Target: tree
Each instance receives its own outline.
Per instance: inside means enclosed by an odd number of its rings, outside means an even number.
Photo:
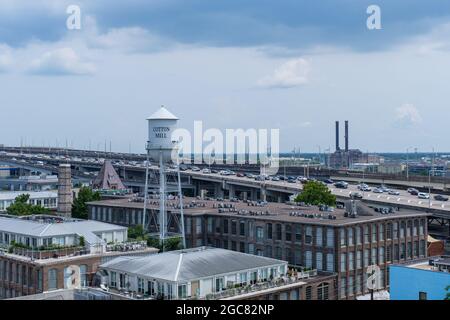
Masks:
[[[336,202],[336,196],[331,193],[327,186],[320,182],[316,181],[308,181],[304,186],[302,192],[295,198],[295,202],[303,202],[307,204],[314,205],[322,205],[335,206]]]
[[[29,203],[30,195],[28,194],[21,194],[15,198],[14,203],[10,205],[7,209],[7,213],[13,215],[21,216],[39,214],[46,214],[50,213],[50,209],[40,206],[42,205],[33,205]]]
[[[145,236],[144,230],[142,225],[137,225],[128,228],[128,238],[138,240],[144,240]]]
[[[87,187],[82,187],[79,191],[78,196],[74,199],[72,207],[72,217],[82,219],[88,219],[88,211],[87,204],[85,203],[92,201],[97,201],[101,199],[100,193],[98,192],[94,192],[91,188]]]
[[[446,287],[446,292],[447,290],[446,297],[443,299],[446,300],[450,300],[450,285]]]

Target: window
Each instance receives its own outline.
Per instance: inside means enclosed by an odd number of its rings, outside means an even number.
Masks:
[[[418,235],[419,223],[416,219],[414,222],[413,235],[413,236],[417,236]]]
[[[349,269],[350,271],[354,270],[354,252],[349,252],[348,255],[348,259]]]
[[[377,240],[377,228],[375,224],[373,224],[372,227],[372,242],[376,242]]]
[[[317,252],[316,255],[316,269],[321,271],[322,269],[323,271],[323,256],[322,252]]]
[[[406,225],[404,221],[401,222],[400,233],[400,238],[404,238],[405,236],[405,227]]]
[[[240,236],[244,236],[246,235],[245,228],[245,223],[244,221],[240,221]]]
[[[295,240],[297,243],[301,243],[302,241],[302,234],[301,227],[302,229],[301,225],[296,225],[295,228]]]
[[[312,268],[312,252],[308,250],[308,251],[305,252],[305,266],[308,268]]]
[[[323,245],[323,238],[322,227],[316,227],[316,245],[320,247]]]
[[[87,265],[84,264],[79,266],[80,268],[80,285],[83,287],[87,287],[88,285],[88,280],[87,275],[88,277],[87,267],[88,269]]]
[[[281,261],[282,257],[282,249],[279,247],[275,247],[275,257],[276,259],[280,259]]]
[[[225,289],[224,280],[224,278],[222,277],[218,277],[220,278],[216,278],[215,289],[216,293],[217,292],[221,291]]]
[[[285,251],[285,260],[288,261],[289,264],[293,264],[293,259],[292,252],[290,248],[286,248]]]
[[[407,257],[409,260],[412,256],[412,242],[408,242],[407,245]]]
[[[346,255],[345,253],[341,253],[340,260],[340,272],[343,272],[347,271],[346,264]]]
[[[354,280],[353,276],[350,276],[348,279],[348,294],[349,296],[353,296],[354,292],[353,282]]]
[[[405,259],[405,245],[407,244],[403,243],[401,244],[400,245],[400,258],[401,260]]]
[[[380,264],[384,264],[384,247],[379,247],[378,251],[379,253],[379,258],[378,263]]]
[[[229,220],[226,219],[223,221],[224,225],[224,233],[227,234],[228,234],[229,230]]]
[[[340,233],[340,245],[341,247],[345,247],[346,246],[345,231],[342,227],[339,231]]]
[[[347,279],[343,278],[341,280],[340,290],[340,294],[341,298],[346,297],[346,280]]]
[[[110,286],[116,288],[117,288],[117,276],[116,272],[111,271],[110,274]]]
[[[309,286],[307,288],[306,286],[305,295],[305,300],[312,300],[312,288],[313,287]]]
[[[426,246],[425,240],[420,240],[419,253],[420,256],[424,256],[426,251],[425,245]]]
[[[424,234],[424,228],[425,220],[420,220],[419,234],[422,235]]]
[[[356,269],[361,269],[362,267],[362,251],[358,250],[356,253]]]
[[[282,225],[280,224],[276,224],[276,240],[282,240]]]
[[[312,244],[312,228],[311,226],[307,226],[306,228],[305,243],[306,244]]]
[[[266,246],[265,249],[265,256],[271,258],[273,257],[272,252],[272,247],[270,246]]]
[[[240,242],[240,250],[238,250],[242,253],[246,253],[246,246],[245,242]]]
[[[361,226],[360,228],[359,226],[355,228],[355,232],[356,244],[359,245],[361,244]]]
[[[262,241],[264,238],[264,231],[263,227],[256,227],[256,237],[258,241]]]
[[[138,277],[137,279],[138,285],[138,293],[139,293],[143,294],[144,292],[144,279]]]
[[[376,264],[377,262],[377,250],[376,248],[372,248],[371,253],[371,264]]]
[[[391,262],[392,260],[392,250],[390,245],[388,246],[386,246],[386,260],[387,262]]]
[[[317,288],[317,300],[328,300],[329,298],[329,284],[327,283],[321,283]]]
[[[393,234],[392,233],[392,223],[388,223],[387,226],[387,233],[386,235],[388,240],[392,239]]]
[[[181,299],[187,298],[187,285],[185,284],[183,284],[178,286],[178,298],[182,298]]]
[[[285,240],[287,241],[291,241],[292,239],[292,229],[291,225],[285,225]]]
[[[419,292],[419,300],[427,300],[427,293],[425,292]]]
[[[365,244],[369,243],[369,227],[370,226],[366,225],[364,227],[364,243],[367,243]]]
[[[326,270],[329,272],[334,272],[334,254],[330,253],[329,253],[326,255],[327,259],[327,266]]]
[[[196,219],[196,234],[201,234],[202,232],[202,218],[198,217]]]
[[[231,250],[236,251],[237,251],[237,245],[236,241],[231,241]]]
[[[48,272],[48,290],[54,290],[58,288],[57,279],[57,269],[50,269]]]
[[[393,229],[393,239],[398,239],[399,234],[398,233],[398,222],[394,222],[392,225]]]
[[[347,229],[348,241],[348,246],[352,246],[354,245],[354,241],[353,228],[351,228],[351,227]]]
[[[265,226],[267,226],[267,239],[272,239],[272,225],[273,224],[269,223]]]
[[[358,274],[355,278],[355,293],[357,294],[361,294],[362,290],[361,285],[361,276],[359,275]]]
[[[333,248],[334,246],[334,230],[331,228],[327,228],[327,247],[329,248]]]
[[[370,266],[369,265],[369,249],[365,249],[364,252],[364,267]]]
[[[212,217],[208,217],[207,220],[207,231],[208,233],[212,233],[213,231],[213,219]]]
[[[412,222],[411,220],[408,220],[407,223],[406,236],[409,237],[411,236]]]
[[[231,225],[231,232],[234,236],[235,235],[237,234],[237,222],[234,220],[232,220]]]
[[[385,225],[381,224],[379,226],[379,241],[383,241],[384,239],[384,226]]]

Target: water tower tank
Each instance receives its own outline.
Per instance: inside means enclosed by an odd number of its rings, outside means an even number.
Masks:
[[[172,134],[177,126],[178,118],[170,112],[163,106],[147,119],[148,123],[148,141],[147,148],[150,154],[150,157],[157,161],[159,160],[160,154],[162,154],[164,163],[171,160],[171,153],[175,146],[175,142],[172,139]]]

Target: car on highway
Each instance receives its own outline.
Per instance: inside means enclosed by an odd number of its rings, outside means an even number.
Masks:
[[[435,195],[434,198],[435,200],[440,201],[448,201],[449,198],[445,196],[441,195]]]
[[[337,188],[343,189],[347,189],[348,187],[348,183],[344,181],[340,181],[338,182],[337,182],[333,185]]]
[[[223,170],[219,171],[219,174],[222,175],[227,176],[232,175],[231,171],[227,170]]]
[[[237,173],[236,176],[239,177],[245,177],[245,174],[243,173]]]
[[[418,195],[419,191],[417,189],[413,188],[408,188],[407,191],[409,193],[412,195]]]
[[[275,181],[280,181],[280,178],[278,176],[274,176],[270,178],[272,179],[270,180]]]
[[[287,181],[289,183],[296,183],[296,179],[294,179],[288,178]]]
[[[191,169],[191,170],[196,172],[200,171],[200,168],[196,166],[193,166]]]
[[[429,199],[430,197],[431,196],[427,193],[421,192],[418,194],[418,198],[421,199]]]
[[[354,199],[362,199],[363,197],[363,195],[359,192],[352,192],[351,194],[350,192],[350,197]]]
[[[202,171],[202,173],[206,174],[210,174],[211,172],[211,170],[207,168],[204,168]]]
[[[382,185],[377,188],[383,191],[381,192],[385,192],[387,193],[391,190],[384,185]]]
[[[331,179],[327,179],[323,181],[327,184],[332,184],[335,182]]]
[[[211,173],[216,174],[220,171],[213,169],[212,168]]]
[[[379,188],[374,188],[372,191],[375,193],[383,193],[383,190]]]
[[[396,190],[389,190],[388,193],[390,195],[400,195],[400,192]]]

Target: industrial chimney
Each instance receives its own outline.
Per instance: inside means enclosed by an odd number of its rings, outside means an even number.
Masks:
[[[60,164],[58,172],[58,194],[57,213],[65,217],[71,217],[72,207],[72,191],[71,172],[71,168],[70,164]]]
[[[336,143],[336,151],[339,151],[340,150],[339,141],[339,121],[336,121],[336,131],[335,135]]]
[[[349,150],[349,134],[348,129],[349,129],[348,125],[348,121],[345,121],[345,151],[348,152]]]

